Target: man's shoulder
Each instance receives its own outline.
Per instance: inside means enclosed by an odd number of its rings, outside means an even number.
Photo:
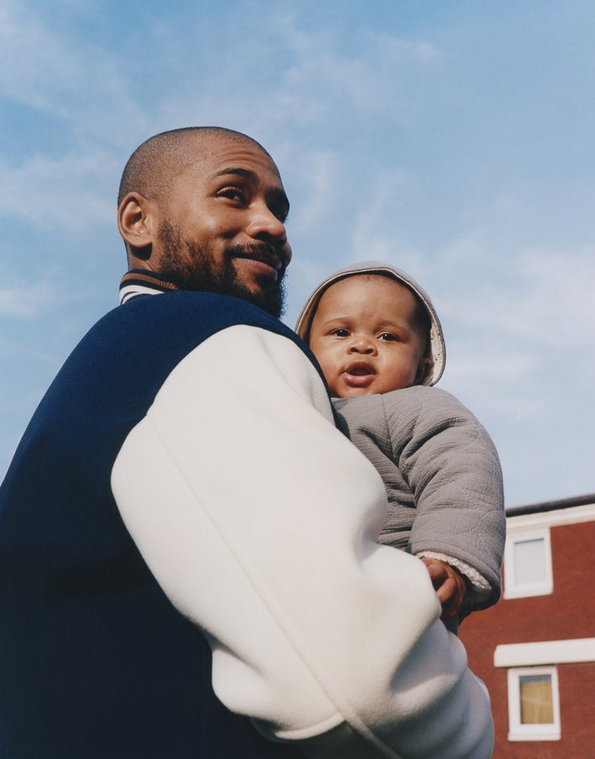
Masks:
[[[110,311],[91,328],[68,357],[46,395],[44,407],[49,403],[60,408],[81,409],[81,414],[91,401],[98,408],[105,408],[117,415],[142,415],[162,385],[178,365],[209,338],[235,325],[246,325],[276,333],[299,343],[299,339],[286,325],[256,307],[235,298],[208,293],[174,292],[152,296],[139,297]],[[230,350],[228,341],[224,350]]]
[[[112,340],[125,339],[128,334],[135,335],[134,344],[144,343],[148,340],[154,344],[162,340],[170,342],[203,339],[225,328],[241,324],[262,328],[280,334],[300,344],[300,340],[293,331],[279,320],[254,305],[235,297],[206,292],[177,291],[137,297],[111,310],[90,330],[89,334],[108,334]]]
[[[153,384],[161,381],[189,354],[209,338],[229,328],[243,325],[268,331],[290,340],[312,360],[309,350],[295,333],[278,319],[249,303],[234,297],[204,292],[168,292],[157,295],[149,295],[136,298],[111,310],[93,326],[72,353],[64,368],[68,367],[73,375],[97,376],[116,375],[119,383],[129,378],[136,383],[142,377],[153,377]]]
[[[107,316],[111,315],[123,320],[171,317],[180,321],[192,316],[203,318],[208,317],[214,321],[229,321],[265,324],[271,328],[285,328],[281,321],[248,302],[239,298],[215,293],[196,291],[176,291],[157,294],[137,297],[111,311]]]

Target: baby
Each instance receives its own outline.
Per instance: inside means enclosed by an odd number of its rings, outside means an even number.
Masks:
[[[309,344],[323,371],[333,400],[338,426],[375,466],[384,480],[389,502],[388,519],[378,541],[409,551],[425,562],[442,606],[442,618],[454,632],[461,617],[472,611],[492,606],[500,597],[500,572],[505,533],[502,478],[498,456],[490,437],[471,412],[447,392],[433,388],[445,368],[445,345],[440,321],[427,294],[408,274],[390,266],[372,261],[342,269],[320,284],[306,303],[295,330]]]

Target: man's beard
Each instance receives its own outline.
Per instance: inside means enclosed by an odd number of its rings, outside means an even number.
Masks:
[[[267,282],[261,289],[253,291],[240,281],[233,260],[236,255],[256,253],[269,246],[265,243],[242,246],[232,246],[225,250],[222,263],[216,263],[202,247],[183,237],[180,228],[164,220],[159,226],[158,237],[163,253],[158,272],[171,281],[183,290],[211,292],[240,298],[260,308],[278,318],[284,313],[285,297],[284,277],[285,269],[281,269],[275,282]]]

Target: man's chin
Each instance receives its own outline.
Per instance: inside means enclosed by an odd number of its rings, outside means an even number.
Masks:
[[[285,291],[282,285],[278,285],[274,287],[263,288],[258,286],[254,287],[248,287],[244,285],[237,294],[237,296],[260,308],[278,319],[284,312]]]
[[[235,275],[229,289],[229,293],[245,300],[278,318],[284,313],[285,296],[284,277],[284,271],[279,275],[275,269],[258,261],[247,259],[235,259],[234,264],[234,271]]]

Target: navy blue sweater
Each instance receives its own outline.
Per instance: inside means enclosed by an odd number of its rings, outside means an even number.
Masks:
[[[257,759],[300,756],[293,746],[268,742],[258,736],[249,721],[228,711],[215,697],[211,686],[211,653],[201,633],[172,606],[144,562],[123,523],[111,493],[110,478],[113,463],[128,433],[144,416],[161,386],[176,365],[208,336],[235,324],[254,325],[286,336],[302,345],[292,332],[275,319],[238,299],[204,293],[177,292],[138,298],[106,315],[78,345],[45,395],[20,444],[0,492],[0,759]]]

